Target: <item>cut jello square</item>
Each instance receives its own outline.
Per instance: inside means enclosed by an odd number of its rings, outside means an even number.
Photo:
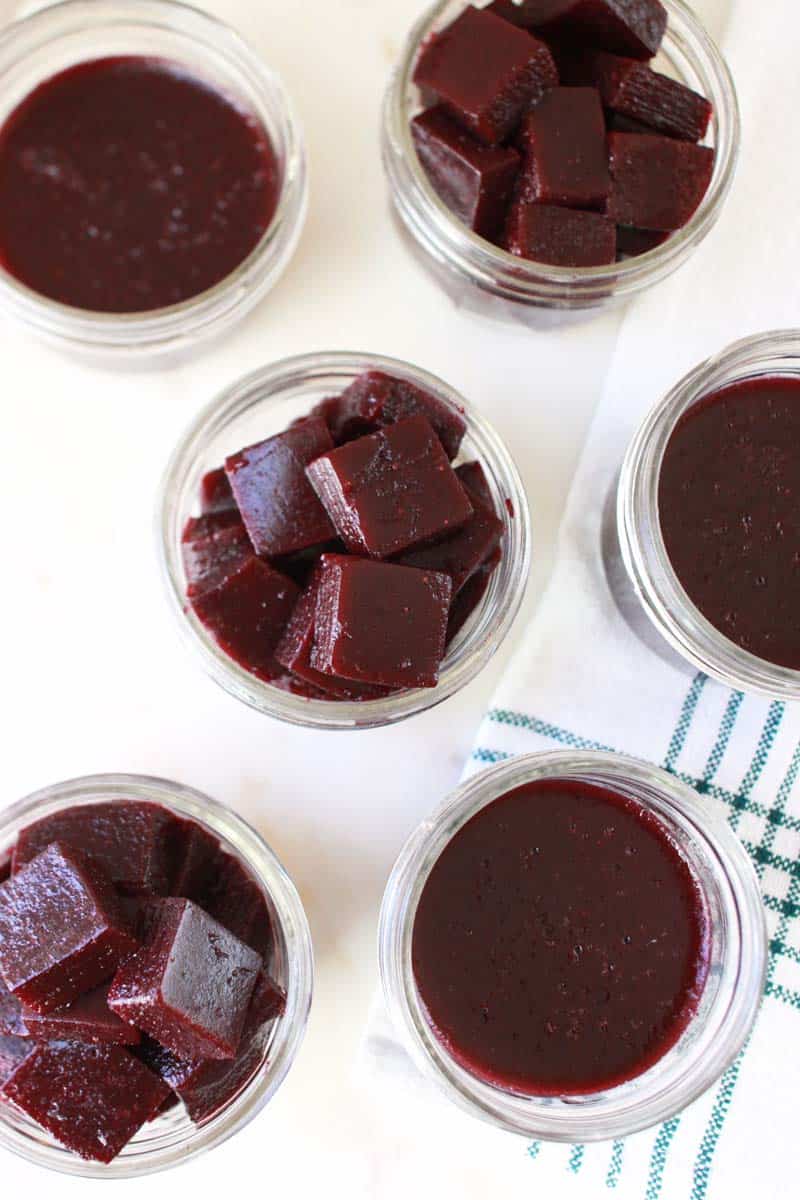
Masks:
[[[454,598],[468,580],[497,548],[503,535],[503,524],[492,509],[488,508],[473,495],[473,515],[457,532],[435,544],[410,550],[395,560],[403,565],[425,570],[441,572],[449,576],[452,582],[452,592]]]
[[[479,461],[472,461],[459,465],[456,469],[456,473],[466,490],[490,511],[495,512],[491,490],[483,467]]]
[[[438,34],[423,48],[413,78],[421,88],[430,90],[459,122],[487,145],[498,145],[511,134],[525,110],[558,82],[556,67],[549,49],[545,44],[492,13],[470,6],[449,26]]]
[[[552,265],[568,267],[590,267],[613,263],[616,256],[616,230],[614,222],[601,214],[527,202],[519,200],[513,204],[509,214],[506,236],[506,246],[509,252],[524,258]]]
[[[418,157],[434,189],[447,207],[467,226],[486,239],[494,241],[502,234],[507,206],[519,171],[520,156],[512,147],[487,147],[467,132],[450,117],[442,105],[427,110],[413,119],[411,129]]]
[[[469,519],[473,509],[430,423],[423,416],[415,416],[325,454],[307,468],[307,474],[338,533],[351,552],[381,559],[397,554],[414,545],[453,532]]]
[[[77,806],[48,816],[26,827],[19,835],[14,857],[15,872],[52,842],[58,842],[85,853],[96,862],[117,890],[125,895],[166,894],[169,889],[171,866],[171,840],[177,820],[161,806],[147,802],[125,801]]]
[[[174,865],[170,891],[173,896],[191,899],[209,883],[220,848],[218,840],[193,820],[181,821],[174,840]]]
[[[27,1006],[43,1014],[65,1005],[109,978],[119,964],[138,947],[126,923],[113,888],[94,861],[65,845],[54,843],[0,886],[0,973],[9,991]]]
[[[359,376],[339,397],[329,398],[314,410],[319,414],[324,414],[336,446],[375,432],[379,429],[415,415],[425,416],[437,434],[449,459],[456,458],[466,429],[466,423],[462,415],[436,397],[413,384],[379,371],[368,371]]]
[[[157,902],[157,918],[151,923],[146,944],[117,971],[108,996],[109,1006],[121,1017],[181,1056],[220,1059],[234,1058],[262,958],[191,901],[173,898]]]
[[[198,596],[219,586],[236,573],[253,554],[253,547],[243,524],[237,524],[212,533],[207,537],[194,539],[182,544],[182,555],[187,584],[186,592],[189,597]]]
[[[598,88],[604,105],[610,111],[642,125],[648,131],[695,142],[702,140],[708,131],[713,109],[708,100],[683,84],[651,69],[649,65],[636,60],[598,51],[587,51],[575,56],[568,68],[571,80]]]
[[[311,665],[311,655],[314,643],[317,603],[322,572],[318,565],[297,603],[275,654],[277,661],[294,675],[326,693],[329,698],[340,700],[356,700],[375,699],[387,694],[388,690],[359,684],[317,671]]]
[[[260,679],[269,681],[282,672],[274,658],[274,651],[292,611],[300,590],[295,583],[255,556],[251,556],[237,572],[229,577],[219,586],[192,599],[192,606],[199,620],[208,628],[223,651]]]
[[[273,928],[267,904],[261,889],[250,874],[237,859],[220,848],[215,858],[212,871],[202,889],[192,897],[204,910],[237,938],[268,961],[271,953],[273,940]]]
[[[617,252],[618,258],[636,256],[646,253],[663,244],[671,236],[667,233],[636,229],[622,226],[617,228]]]
[[[320,417],[309,417],[280,434],[242,450],[226,459],[225,469],[243,521],[257,554],[271,557],[285,555],[325,542],[334,536],[334,531],[305,474],[306,465],[334,447],[326,422]]]
[[[444,642],[452,591],[451,579],[446,575],[407,567],[342,556],[324,556],[317,611],[317,619],[311,663],[315,669],[359,682],[394,688],[436,687],[444,651]]]
[[[611,133],[608,139],[612,184],[607,210],[608,216],[620,225],[649,230],[671,232],[682,228],[693,216],[706,194],[713,174],[714,154],[712,149],[665,137],[640,134]]]
[[[659,0],[521,0],[521,18],[527,27],[534,28],[544,36],[554,35],[587,43],[609,51],[641,60],[653,58],[660,48],[668,22],[668,13]]]
[[[589,209],[602,209],[608,196],[610,184],[607,153],[605,120],[599,92],[594,88],[557,87],[548,92],[536,107],[524,116],[518,137],[523,153],[523,164],[518,187],[519,196],[526,201]]]
[[[206,514],[214,514],[222,512],[237,511],[237,506],[224,467],[220,467],[204,474],[200,484],[200,495],[201,513]]]
[[[467,581],[453,601],[450,611],[446,639],[447,647],[453,641],[470,619],[481,603],[488,588],[492,575],[501,561],[501,553],[498,548]]]
[[[64,1146],[85,1159],[110,1163],[144,1124],[152,1118],[169,1095],[169,1089],[161,1079],[125,1050],[115,1046],[95,1046],[66,1042],[56,1042],[36,1046],[0,1088],[0,1095],[26,1113]]]
[[[77,998],[71,1005],[56,1009],[46,1014],[39,1014],[25,1010],[24,1018],[29,1036],[39,1041],[51,1040],[124,1045],[137,1045],[141,1037],[138,1031],[126,1023],[109,1008],[108,995],[110,984],[107,983]]]
[[[237,509],[205,514],[187,519],[182,532],[182,545],[207,538],[223,530],[233,527],[242,527],[241,518]]]

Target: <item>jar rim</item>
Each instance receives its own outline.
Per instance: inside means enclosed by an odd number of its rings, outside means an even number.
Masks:
[[[510,1132],[551,1141],[581,1143],[624,1137],[669,1119],[706,1091],[737,1057],[749,1035],[762,998],[767,966],[767,927],[757,877],[749,857],[727,823],[704,807],[696,793],[672,774],[641,760],[608,752],[559,750],[515,757],[470,777],[413,833],[399,855],[384,894],[379,923],[378,952],[382,986],[392,1022],[419,1071],[453,1102],[469,1113]],[[516,787],[541,779],[580,781],[608,786],[636,800],[647,811],[684,833],[708,878],[700,881],[707,890],[713,885],[720,916],[715,925],[723,950],[713,995],[703,996],[699,1010],[674,1048],[641,1075],[608,1091],[564,1098],[526,1096],[504,1090],[470,1073],[452,1056],[430,1027],[412,974],[411,942],[417,906],[424,884],[444,848],[475,813]]]
[[[800,672],[762,659],[734,643],[702,614],[685,590],[671,563],[661,529],[658,499],[660,472],[668,442],[681,417],[700,400],[727,384],[767,374],[800,378],[800,329],[767,332],[742,339],[706,360],[685,376],[651,409],[628,446],[620,474],[617,493],[617,531],[623,565],[643,610],[660,635],[684,660],[733,689],[759,694],[773,700],[792,701],[800,700]]]
[[[519,258],[483,239],[458,220],[433,189],[419,161],[411,135],[409,93],[413,86],[412,76],[420,46],[438,30],[441,18],[453,8],[452,0],[437,0],[413,26],[385,95],[383,118],[383,159],[395,206],[408,231],[431,257],[481,289],[519,303],[542,307],[591,308],[613,297],[621,300],[668,276],[707,235],[719,217],[735,176],[741,137],[741,121],[735,85],[725,59],[696,14],[683,0],[663,0],[670,18],[661,50],[683,55],[700,75],[714,108],[715,159],[713,175],[707,193],[691,220],[660,246],[621,262],[582,268],[555,266]]]
[[[285,868],[260,834],[234,810],[193,788],[158,777],[111,773],[76,778],[49,785],[6,807],[0,814],[0,846],[36,817],[79,803],[142,801],[154,802],[180,815],[200,822],[243,860],[270,901],[271,915],[286,949],[286,1010],[277,1022],[262,1063],[237,1095],[206,1122],[186,1130],[165,1131],[150,1148],[134,1141],[111,1164],[91,1163],[68,1151],[26,1117],[10,1119],[5,1107],[0,1107],[0,1145],[35,1164],[69,1175],[108,1180],[142,1176],[169,1169],[220,1145],[250,1122],[270,1101],[284,1081],[302,1044],[312,1000],[314,964],[310,929],[300,897]]]
[[[82,32],[124,34],[148,28],[159,35],[177,33],[203,55],[213,80],[213,66],[224,67],[236,82],[253,114],[267,130],[265,114],[269,109],[281,141],[273,148],[282,160],[282,176],[277,205],[267,229],[245,259],[218,283],[173,305],[131,313],[97,312],[65,304],[37,292],[0,266],[0,302],[7,312],[46,338],[85,352],[104,351],[123,358],[174,353],[197,340],[212,336],[245,313],[274,286],[293,255],[302,231],[308,207],[307,168],[303,134],[291,100],[282,82],[235,29],[210,14],[180,0],[63,0],[13,22],[0,35],[0,75],[7,80],[10,66]],[[90,61],[98,56],[89,52],[75,56],[73,62]],[[216,83],[225,95],[230,90],[217,78]],[[180,61],[178,53],[163,56]]]
[[[390,725],[435,707],[459,691],[482,670],[507,636],[521,606],[530,573],[531,537],[528,503],[520,475],[504,442],[475,406],[439,378],[405,361],[369,353],[326,352],[306,354],[277,361],[253,372],[228,387],[202,411],[181,438],[166,470],[157,506],[156,531],[159,557],[170,605],[189,647],[200,653],[206,672],[232,695],[263,714],[303,727],[343,731]],[[241,414],[260,405],[274,404],[304,389],[321,397],[327,389],[344,388],[364,371],[377,370],[406,380],[429,392],[467,421],[466,439],[485,469],[497,511],[504,525],[504,552],[474,621],[464,638],[457,636],[444,661],[436,688],[412,689],[374,701],[315,700],[297,696],[259,680],[224,653],[186,605],[180,551],[181,526],[188,513],[185,506],[193,471],[205,445]]]

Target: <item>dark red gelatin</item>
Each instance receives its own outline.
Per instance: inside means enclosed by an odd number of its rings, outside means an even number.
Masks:
[[[85,310],[119,313],[146,312],[187,300],[219,283],[243,263],[266,233],[276,208],[280,186],[279,168],[266,131],[254,116],[175,62],[135,56],[99,59],[75,65],[39,85],[13,112],[0,131],[0,263],[21,282],[46,297]]]
[[[518,188],[519,196],[525,201],[583,209],[602,209],[608,196],[610,185],[604,116],[599,93],[595,88],[575,87],[557,87],[548,92],[536,107],[524,117],[518,136],[523,153],[523,163]]]
[[[620,225],[617,229],[617,258],[621,258],[642,255],[662,245],[671,236],[667,233],[629,228]]]
[[[334,530],[306,477],[305,467],[334,446],[326,422],[321,417],[310,417],[282,433],[230,456],[226,461],[225,468],[243,521],[257,554],[267,556],[287,555],[327,541],[334,536]]]
[[[12,855],[12,850],[10,849],[0,854],[0,883],[5,882],[11,873]]]
[[[207,886],[213,877],[217,855],[220,851],[219,841],[194,820],[180,820],[173,839],[174,853],[174,867],[170,889],[170,895],[184,898],[195,899],[200,890]]]
[[[28,1029],[25,1019],[22,1005],[18,998],[8,990],[0,973],[0,1036],[10,1036],[24,1038],[28,1036]]]
[[[307,468],[307,475],[339,536],[351,552],[382,559],[460,528],[472,516],[472,508],[465,491],[449,463],[439,439],[425,416],[414,416],[322,455]]]
[[[18,1037],[0,1034],[0,1088],[32,1050],[33,1046],[31,1042]]]
[[[497,145],[510,135],[527,108],[539,100],[546,90],[559,82],[551,51],[546,45],[488,11],[469,6],[456,20],[423,47],[413,78],[417,85],[434,93],[455,119],[487,145]]]
[[[251,556],[238,571],[219,586],[192,599],[192,606],[198,618],[209,630],[224,652],[250,672],[267,681],[282,673],[274,658],[274,651],[289,618],[300,591],[295,583],[255,556]]]
[[[503,533],[503,524],[492,509],[486,507],[474,493],[471,497],[474,513],[460,530],[435,544],[416,548],[406,552],[396,560],[403,565],[426,570],[442,572],[451,578],[454,599],[471,577],[499,546]]]
[[[412,964],[417,987],[435,1034],[466,1069],[498,1087],[533,1095],[580,1095],[614,1087],[641,1074],[673,1047],[695,1014],[708,972],[708,915],[698,881],[662,823],[633,800],[592,785],[565,779],[526,784],[489,804],[456,833],[435,864],[422,892],[413,927]]]
[[[207,473],[201,480],[200,489],[200,505],[202,514],[211,514],[223,512],[238,511],[224,467],[220,467]]]
[[[80,996],[69,1006],[56,1009],[46,1014],[25,1011],[24,1020],[30,1037],[40,1041],[50,1040],[125,1045],[137,1045],[141,1039],[140,1032],[125,1022],[108,1007],[109,983]]]
[[[142,1030],[180,1056],[230,1060],[235,1055],[262,958],[191,901],[183,899],[167,899],[158,902],[158,917],[151,923],[146,944],[116,972],[108,997],[109,1006],[124,1020]]]
[[[268,908],[262,891],[248,871],[231,855],[219,848],[215,857],[210,878],[192,897],[206,912],[237,938],[268,962],[272,951],[273,930]]]
[[[454,599],[451,606],[445,642],[448,647],[470,620],[482,602],[487,591],[493,574],[502,558],[502,552],[498,549],[487,560],[467,581]]]
[[[544,35],[552,35],[589,44],[619,54],[642,60],[650,59],[656,55],[661,45],[668,21],[667,11],[658,0],[522,0],[520,20],[529,28],[535,28]]]
[[[138,946],[128,927],[114,890],[94,860],[64,844],[54,843],[14,874],[0,889],[0,973],[8,990],[24,1004],[43,1014],[67,1004],[110,977],[119,964]]]
[[[446,575],[390,564],[335,555],[323,557],[314,646],[310,662],[315,669],[358,682],[394,688],[433,687],[438,683],[452,591],[451,579]]]
[[[120,802],[79,805],[55,813],[29,825],[19,835],[14,853],[13,868],[15,872],[53,842],[58,842],[88,855],[97,863],[116,889],[124,895],[167,894],[171,871],[171,840],[176,827],[176,817],[157,804],[135,801]]]
[[[520,167],[520,156],[512,147],[487,147],[470,135],[450,117],[441,105],[417,115],[412,122],[412,134],[418,156],[433,187],[443,202],[461,222],[489,241],[497,241],[503,230],[506,212]]]
[[[436,432],[450,460],[457,456],[466,428],[466,422],[462,416],[436,397],[413,384],[377,371],[368,371],[359,376],[340,396],[327,399],[315,408],[314,415],[322,415],[326,421],[336,446],[375,432],[379,429],[416,415],[424,415]]]
[[[210,537],[217,533],[235,526],[242,526],[241,517],[237,509],[204,514],[196,517],[191,517],[186,521],[181,538],[182,545]]]
[[[110,1163],[144,1124],[150,1120],[168,1097],[170,1091],[161,1079],[125,1050],[115,1046],[91,1046],[67,1042],[55,1042],[35,1047],[0,1089],[0,1095],[30,1116],[64,1146],[85,1159]]]
[[[649,65],[635,60],[597,51],[587,51],[575,57],[569,72],[569,82],[598,87],[605,107],[614,113],[640,123],[651,131],[693,142],[701,141],[707,133],[713,110],[709,101],[683,84],[651,69]]]
[[[491,490],[484,470],[481,464],[475,461],[462,464],[456,468],[456,473],[465,488],[474,497],[486,508],[493,512],[495,511]]]
[[[197,537],[182,543],[182,556],[187,585],[187,597],[199,596],[222,585],[253,557],[253,546],[243,524],[238,523],[213,532],[206,538]]]
[[[800,456],[800,378],[765,376],[743,380],[716,391],[693,406],[677,425],[665,452],[659,479],[659,518],[666,549],[678,578],[693,603],[718,630],[743,649],[768,662],[800,671]]]
[[[568,209],[562,207],[531,203],[519,199],[510,210],[506,234],[506,246],[509,252],[524,258],[551,265],[567,267],[592,267],[614,262],[616,255],[616,228],[614,222],[599,213]]]
[[[692,217],[703,200],[712,178],[715,152],[710,148],[659,136],[614,132],[608,137],[612,185],[607,210],[608,216],[619,225],[664,232],[671,232],[682,228]]]

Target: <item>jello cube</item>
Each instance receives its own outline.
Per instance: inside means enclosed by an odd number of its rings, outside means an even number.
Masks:
[[[668,21],[667,11],[659,0],[522,0],[521,8],[526,26],[535,29],[544,36],[552,35],[582,42],[619,54],[642,60],[650,59],[656,55],[661,45]]]
[[[247,560],[253,556],[253,547],[244,526],[239,523],[212,533],[208,537],[195,539],[182,544],[182,555],[187,585],[186,592],[189,597],[199,596],[222,585],[244,565]]]
[[[450,464],[438,438],[426,417],[415,416],[325,454],[307,468],[308,477],[349,551],[379,559],[398,554],[410,547],[455,531],[469,519],[473,508]]]
[[[8,990],[25,1005],[43,1014],[65,1005],[109,978],[119,964],[135,950],[137,943],[128,929],[113,888],[96,863],[65,844],[54,843],[0,886],[0,973]]]
[[[220,849],[215,858],[212,869],[202,889],[192,897],[206,912],[237,938],[268,962],[272,950],[273,938],[273,928],[267,904],[261,889],[250,874],[235,857]]]
[[[487,147],[458,125],[441,105],[424,111],[412,120],[411,129],[418,157],[434,189],[445,204],[458,219],[481,236],[491,241],[496,240],[502,232],[507,208],[520,166],[519,154],[511,147]]]
[[[516,3],[512,0],[492,0],[492,3],[485,6],[485,10],[521,28],[528,28],[532,27],[531,21],[524,4]]]
[[[339,397],[326,400],[314,411],[323,412],[336,445],[351,441],[415,415],[424,415],[436,432],[449,459],[453,459],[457,456],[466,428],[465,418],[436,397],[411,383],[378,371],[368,371],[359,376]]]
[[[150,1120],[169,1095],[169,1090],[161,1079],[125,1050],[116,1046],[91,1046],[67,1042],[55,1042],[36,1046],[1,1087],[0,1095],[26,1113],[64,1146],[85,1159],[108,1163],[114,1159],[142,1126]]]
[[[456,469],[457,476],[470,495],[475,497],[478,501],[491,511],[494,511],[494,504],[489,484],[483,467],[478,460],[460,464]]]
[[[295,583],[253,555],[242,567],[219,586],[192,599],[193,609],[200,621],[208,628],[223,651],[251,673],[268,682],[281,672],[274,658],[274,650],[282,634],[300,591]]]
[[[492,13],[469,6],[454,22],[428,42],[421,52],[413,79],[422,88],[432,91],[455,119],[487,145],[498,145],[513,132],[525,110],[558,82],[556,67],[549,49],[545,44]]]
[[[344,700],[374,699],[386,694],[386,690],[359,684],[322,673],[313,668],[310,661],[314,643],[317,603],[322,570],[318,565],[298,601],[275,653],[277,661],[294,675],[307,682],[333,699]]]
[[[608,196],[610,184],[606,143],[606,126],[599,93],[596,89],[557,87],[548,92],[536,107],[524,116],[518,137],[523,153],[523,163],[518,187],[519,195],[524,201],[567,206],[573,208],[602,209]]]
[[[174,898],[160,901],[158,919],[152,924],[146,944],[117,971],[107,998],[110,1006],[118,1015],[181,1056],[229,1059],[235,1056],[249,1004],[262,958],[191,901]]]
[[[242,450],[226,459],[225,469],[243,521],[257,554],[267,556],[286,555],[326,541],[335,535],[330,523],[306,477],[305,470],[307,465],[334,446],[327,425],[321,417],[310,417],[280,434]]]
[[[605,107],[615,113],[640,123],[654,132],[693,142],[701,141],[707,133],[712,115],[712,105],[706,98],[679,82],[653,70],[646,64],[636,60],[598,51],[588,51],[576,60],[575,74],[581,75],[580,82],[598,88]]]
[[[20,1037],[0,1034],[0,1088],[28,1055],[33,1048],[33,1043]]]
[[[680,229],[692,218],[706,194],[713,174],[714,154],[712,149],[664,137],[639,134],[611,133],[608,138],[612,185],[607,210],[608,216],[619,225],[655,231],[670,232]]]
[[[201,511],[204,515],[230,511],[237,512],[237,506],[224,467],[220,467],[205,474],[201,480],[200,487],[200,499]]]
[[[403,565],[430,571],[437,571],[448,575],[452,582],[452,596],[456,596],[468,580],[497,548],[503,535],[503,524],[492,509],[485,506],[473,496],[473,515],[457,532],[435,544],[410,550],[395,560]]]
[[[204,514],[200,516],[188,518],[184,526],[181,540],[182,546],[198,540],[204,539],[231,527],[242,527],[241,518],[236,509],[222,512]]]
[[[492,575],[499,564],[501,556],[498,548],[467,581],[453,601],[450,611],[445,645],[449,646],[470,619],[481,603],[488,588]]]
[[[396,565],[340,556],[326,556],[322,561],[323,572],[318,603],[314,647],[310,661],[316,669],[355,681],[396,688],[435,687],[438,681],[453,583],[447,575]]]
[[[617,230],[617,254],[619,258],[638,256],[656,248],[664,243],[671,235],[667,233],[636,229],[620,226]]]
[[[19,835],[14,858],[14,871],[18,870],[51,843],[56,841],[85,853],[96,862],[117,890],[124,895],[166,894],[169,889],[171,866],[171,838],[177,823],[173,815],[157,804],[134,801],[76,806],[48,816],[26,827]]]
[[[29,1036],[39,1041],[71,1041],[85,1043],[135,1045],[142,1039],[140,1033],[125,1022],[109,1008],[108,1001],[109,983],[81,996],[70,1005],[45,1014],[26,1011],[25,1020]]]
[[[552,265],[568,267],[591,267],[615,262],[616,253],[616,230],[614,222],[601,214],[531,203],[518,199],[510,210],[506,234],[506,246],[509,252],[524,258]]]
[[[207,884],[210,879],[216,857],[220,849],[218,840],[195,821],[187,820],[181,822],[174,841],[174,866],[170,890],[171,895],[191,899]]]

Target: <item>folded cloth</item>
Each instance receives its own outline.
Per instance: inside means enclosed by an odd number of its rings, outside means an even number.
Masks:
[[[682,1114],[657,1128],[615,1143],[570,1147],[534,1144],[528,1148],[530,1193],[597,1198],[607,1186],[626,1200],[721,1200],[758,1194],[775,1199],[797,1195],[797,1173],[791,1167],[800,1063],[800,705],[786,706],[735,693],[653,652],[628,628],[610,593],[600,548],[604,509],[629,438],[647,410],[691,367],[740,337],[798,323],[800,232],[796,208],[800,169],[782,114],[799,111],[800,87],[792,29],[795,12],[790,0],[774,0],[758,17],[747,0],[739,0],[733,11],[724,45],[738,88],[743,116],[743,160],[721,224],[685,268],[634,306],[624,320],[607,386],[575,479],[561,531],[557,564],[542,603],[482,726],[468,773],[516,754],[561,747],[611,749],[658,763],[697,788],[711,809],[723,810],[754,859],[767,908],[771,950],[765,1001],[749,1046],[717,1085]],[[498,1176],[520,1194],[517,1159],[525,1155],[525,1145],[511,1135],[486,1136],[479,1122],[449,1126],[441,1113],[445,1106],[415,1074],[377,1002],[363,1050],[361,1075],[380,1073],[383,1090],[393,1081],[398,1103],[417,1105],[421,1134],[438,1120],[490,1156]]]

